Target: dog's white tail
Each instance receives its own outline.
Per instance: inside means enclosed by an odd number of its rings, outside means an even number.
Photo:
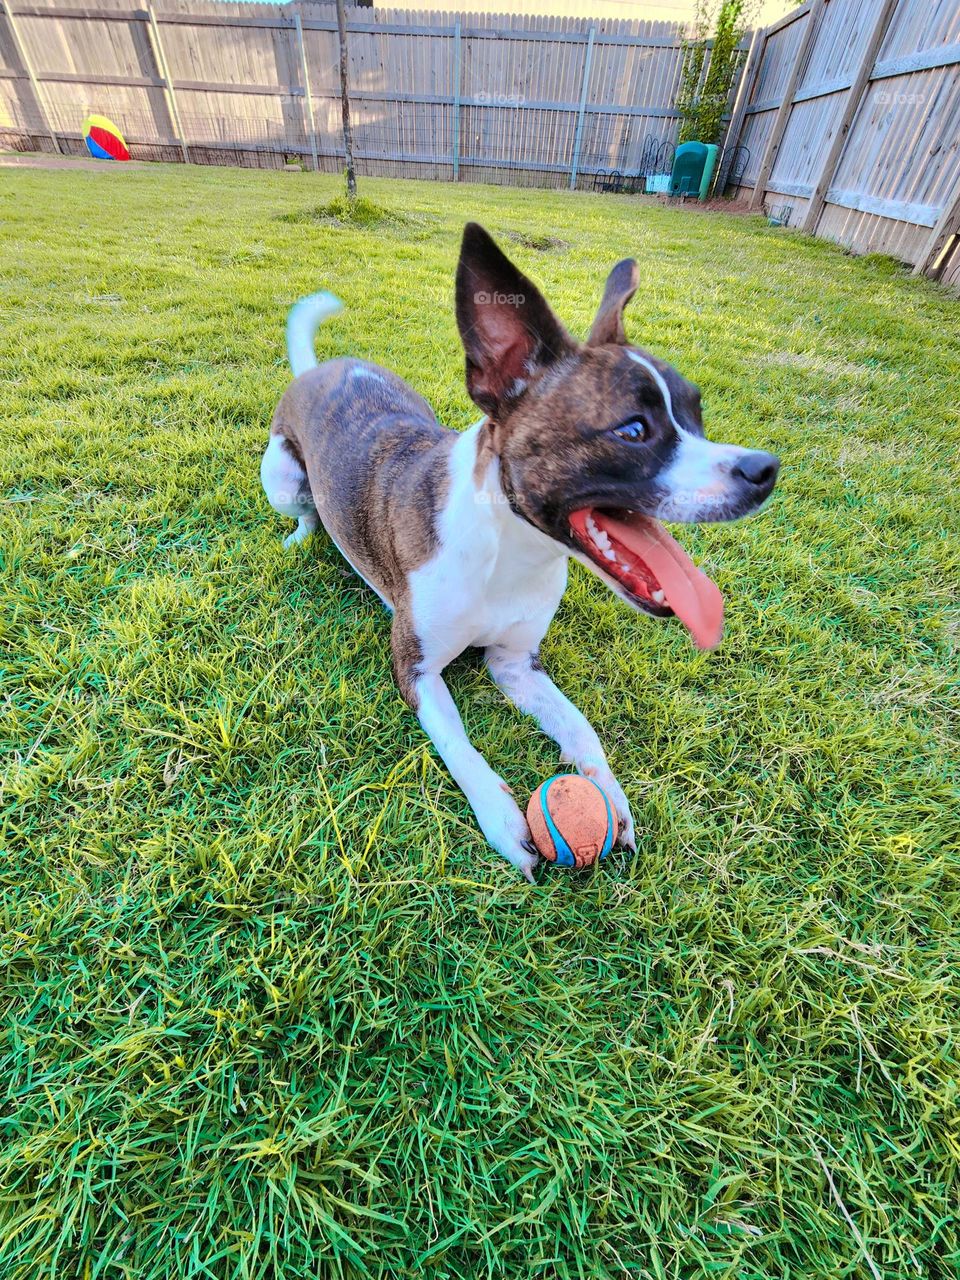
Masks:
[[[343,303],[328,291],[320,291],[298,301],[289,311],[286,328],[287,354],[295,378],[318,364],[314,348],[314,338],[320,324],[343,309]]]

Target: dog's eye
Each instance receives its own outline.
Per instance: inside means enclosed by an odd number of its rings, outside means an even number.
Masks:
[[[645,441],[649,431],[648,424],[645,418],[639,416],[630,419],[613,429],[613,434],[622,439],[632,443]]]

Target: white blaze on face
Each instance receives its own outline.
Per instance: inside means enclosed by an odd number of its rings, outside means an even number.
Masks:
[[[715,443],[684,428],[676,417],[668,384],[662,374],[651,361],[634,351],[628,350],[629,357],[646,369],[663,397],[667,415],[677,434],[677,447],[669,464],[657,477],[657,484],[664,491],[666,500],[663,518],[684,519],[699,519],[712,508],[724,505],[736,496],[737,486],[731,475],[734,465],[747,451],[734,446]]]

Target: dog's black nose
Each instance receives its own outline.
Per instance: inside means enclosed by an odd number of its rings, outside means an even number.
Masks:
[[[732,469],[733,476],[755,489],[764,489],[768,492],[772,491],[779,469],[779,459],[774,455],[761,451],[753,450],[744,454]]]

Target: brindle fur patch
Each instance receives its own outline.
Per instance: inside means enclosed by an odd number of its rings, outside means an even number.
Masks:
[[[566,515],[579,507],[594,505],[601,494],[606,505],[618,506],[618,492],[622,490],[622,506],[633,506],[636,492],[655,486],[657,474],[670,463],[678,436],[650,371],[629,357],[623,345],[611,344],[586,348],[537,377],[515,408],[507,408],[497,423],[495,436],[504,484],[515,497],[520,514],[555,536],[566,532]],[[642,412],[652,433],[650,448],[632,449],[612,434],[614,427]],[[703,433],[691,411],[697,391],[671,370],[676,381],[675,411],[683,424]],[[655,360],[655,367],[666,375],[668,367]]]
[[[281,435],[307,472],[311,493],[322,524],[356,569],[398,610],[403,606],[409,575],[432,555],[437,545],[438,516],[445,503],[449,487],[449,456],[457,434],[440,426],[427,402],[392,372],[361,360],[344,358],[327,361],[296,380],[281,399],[273,419],[272,432]]]
[[[417,691],[417,679],[421,672],[423,653],[421,642],[415,631],[407,609],[403,607],[394,614],[391,636],[392,668],[395,680],[402,696],[409,706],[416,712],[419,708],[419,699]]]
[[[495,424],[488,419],[483,423],[477,443],[476,457],[473,469],[473,479],[478,488],[482,486],[491,462],[497,455],[497,451],[495,435]]]
[[[587,345],[570,336],[534,284],[510,262],[481,227],[466,225],[457,276],[457,319],[465,349],[468,392],[489,417],[474,476],[484,476],[492,453],[499,459],[499,481],[514,513],[572,547],[567,517],[571,511],[598,503],[635,507],[637,493],[655,493],[658,472],[668,469],[679,442],[677,423],[693,434],[703,435],[698,391],[666,363],[628,345],[622,313],[638,287],[636,261],[625,258],[611,269]],[[647,433],[643,449],[634,449],[615,434],[618,427],[642,415]],[[670,391],[671,405],[666,404],[657,373]],[[631,351],[641,354],[649,365],[631,358]]]

